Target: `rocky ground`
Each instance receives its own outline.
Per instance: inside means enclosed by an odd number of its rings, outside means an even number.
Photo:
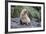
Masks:
[[[11,18],[11,28],[31,28],[40,27],[41,25],[40,26],[41,22],[36,22],[36,19],[32,19],[30,23],[30,25],[21,25],[20,22],[20,18],[19,17],[17,18]]]

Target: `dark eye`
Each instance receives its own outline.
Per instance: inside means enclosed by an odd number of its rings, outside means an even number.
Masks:
[[[27,11],[24,12],[27,13]]]

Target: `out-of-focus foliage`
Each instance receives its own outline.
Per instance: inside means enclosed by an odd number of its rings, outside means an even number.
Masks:
[[[39,6],[40,7],[36,6],[37,7],[33,6],[11,6],[11,15],[12,19],[14,17],[19,17],[20,15],[21,10],[24,8],[26,8],[29,13],[28,14],[30,15],[27,15],[31,18],[29,19],[34,18],[41,20],[41,7]]]

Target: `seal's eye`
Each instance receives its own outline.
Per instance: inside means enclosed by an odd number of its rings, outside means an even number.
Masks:
[[[27,13],[27,11],[24,12]]]

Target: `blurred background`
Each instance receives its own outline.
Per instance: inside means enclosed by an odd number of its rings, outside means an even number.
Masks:
[[[39,6],[25,6],[15,5],[11,5],[11,27],[14,28],[27,27],[25,26],[20,25],[20,13],[24,7],[25,8],[26,8],[28,12],[28,15],[31,20],[31,25],[28,27],[32,26],[30,27],[40,27],[41,25],[41,7]]]

